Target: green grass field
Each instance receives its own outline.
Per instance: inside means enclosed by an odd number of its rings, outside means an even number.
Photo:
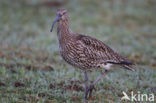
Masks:
[[[154,93],[156,97],[156,0],[97,0],[92,1],[86,0],[87,1],[81,0],[78,1],[74,0],[69,0],[57,2],[43,2],[43,0],[0,0],[0,103],[79,103],[83,102],[83,75],[82,71],[69,65],[60,57],[58,49],[58,43],[56,31],[56,26],[53,33],[50,32],[51,24],[55,17],[57,8],[65,8],[68,10],[70,19],[70,27],[75,32],[86,34],[101,40],[125,57],[137,64],[136,71],[135,73],[119,68],[115,68],[111,70],[111,72],[96,85],[96,91],[93,92],[93,97],[89,99],[89,103],[132,103],[129,101],[121,101],[121,97],[123,96],[122,91],[124,91],[129,94],[133,91],[136,93],[138,91],[149,94]],[[94,80],[105,71],[99,68],[98,70],[89,71],[90,81]]]

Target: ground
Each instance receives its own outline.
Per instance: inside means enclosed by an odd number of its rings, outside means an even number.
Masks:
[[[72,0],[48,1],[38,0],[25,0],[21,1],[17,0],[1,0],[0,3],[0,102],[5,103],[77,103],[83,102],[83,75],[82,71],[73,67],[68,64],[60,57],[58,49],[58,43],[56,29],[51,33],[50,30],[53,19],[54,20],[57,9],[62,7],[68,10],[70,26],[73,31],[91,36],[101,40],[107,44],[112,48],[136,64],[136,71],[133,72],[117,67],[111,70],[111,72],[96,85],[96,91],[93,92],[93,97],[89,99],[89,103],[126,103],[130,101],[121,101],[121,97],[123,96],[122,91],[130,94],[133,90],[136,94],[139,90],[142,94],[145,93],[149,94],[153,92],[156,96],[156,18],[156,0],[99,0],[95,1],[83,0],[76,1]],[[94,80],[105,71],[99,68],[98,70],[89,71],[90,81]]]

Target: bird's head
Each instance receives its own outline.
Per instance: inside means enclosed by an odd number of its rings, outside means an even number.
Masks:
[[[53,30],[53,28],[56,22],[60,22],[63,21],[68,20],[67,10],[63,8],[59,8],[61,9],[58,9],[56,13],[56,17],[52,24],[51,33]]]

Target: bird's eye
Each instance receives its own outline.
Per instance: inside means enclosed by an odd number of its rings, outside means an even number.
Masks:
[[[67,13],[65,12],[67,11],[63,12],[63,15]]]

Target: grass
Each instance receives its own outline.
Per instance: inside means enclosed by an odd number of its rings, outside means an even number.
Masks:
[[[34,0],[30,1],[7,0],[3,1],[0,1],[0,53],[0,102],[5,103],[72,103],[78,103],[83,102],[83,75],[82,71],[69,65],[63,61],[59,54],[57,37],[55,28],[54,33],[50,33],[51,24],[55,17],[56,8],[65,7],[69,12],[71,29],[76,32],[87,34],[103,41],[129,59],[137,64],[136,71],[135,73],[115,67],[107,76],[96,85],[96,91],[93,96],[89,101],[91,103],[126,103],[130,101],[121,101],[122,91],[126,91],[129,95],[131,91],[145,93],[149,94],[152,93],[156,94],[155,88],[156,88],[156,36],[156,16],[155,12],[156,8],[156,4],[155,0],[127,0],[127,2],[122,0],[115,1],[111,0],[85,1],[81,0],[77,1],[72,0],[60,1],[58,6],[51,3],[51,5],[46,3]],[[90,81],[94,80],[105,70],[97,70],[89,71]]]

